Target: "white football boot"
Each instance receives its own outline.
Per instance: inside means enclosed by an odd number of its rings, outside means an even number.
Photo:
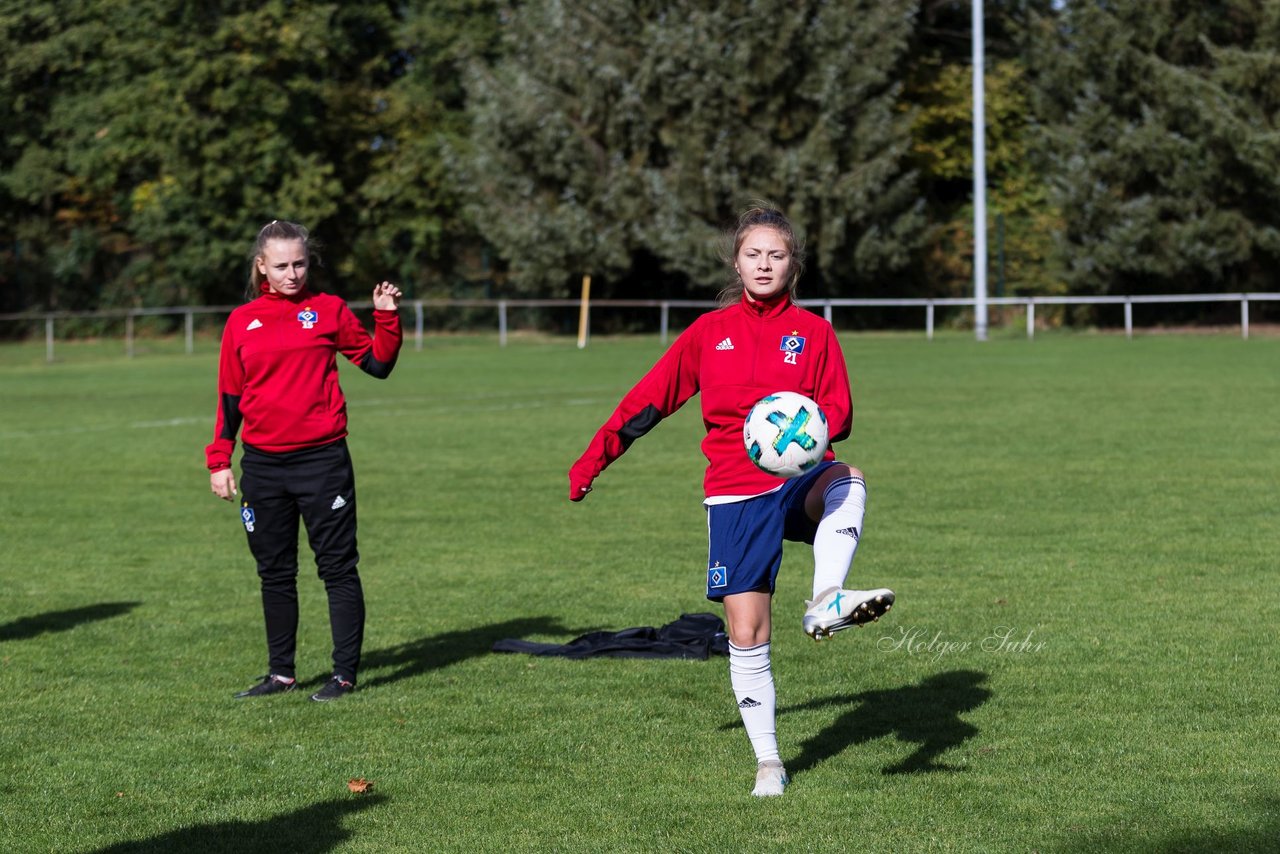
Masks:
[[[777,760],[769,760],[759,763],[754,789],[751,794],[757,797],[769,797],[782,795],[789,781],[783,764]]]
[[[861,590],[847,590],[837,587],[831,587],[819,594],[815,600],[806,600],[806,611],[801,622],[804,632],[816,641],[830,637],[833,633],[852,626],[858,626],[875,621],[892,607],[896,596],[891,590],[884,588],[865,591]]]

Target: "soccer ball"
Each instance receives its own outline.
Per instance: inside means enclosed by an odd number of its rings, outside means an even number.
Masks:
[[[782,390],[766,396],[755,404],[745,419],[743,437],[748,456],[757,467],[769,474],[783,478],[791,478],[811,469],[822,460],[828,446],[829,432],[825,415],[815,402],[802,394]]]

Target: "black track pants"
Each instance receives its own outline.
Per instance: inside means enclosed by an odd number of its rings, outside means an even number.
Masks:
[[[288,453],[267,453],[245,446],[242,462],[242,517],[261,582],[270,672],[294,678],[297,624],[298,522],[302,519],[328,599],[333,646],[333,673],[355,683],[360,660],[365,614],[362,586],[357,570],[356,501],[353,469],[345,440],[321,447]]]

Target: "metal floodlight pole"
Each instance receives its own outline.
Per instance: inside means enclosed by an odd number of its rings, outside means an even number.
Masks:
[[[985,61],[984,50],[983,0],[972,0],[973,138],[974,270],[975,338],[979,341],[987,340],[987,253],[984,76]]]

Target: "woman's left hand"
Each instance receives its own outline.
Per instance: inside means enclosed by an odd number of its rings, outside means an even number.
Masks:
[[[373,288],[373,304],[375,309],[382,310],[397,310],[403,292],[394,284],[384,281]]]

